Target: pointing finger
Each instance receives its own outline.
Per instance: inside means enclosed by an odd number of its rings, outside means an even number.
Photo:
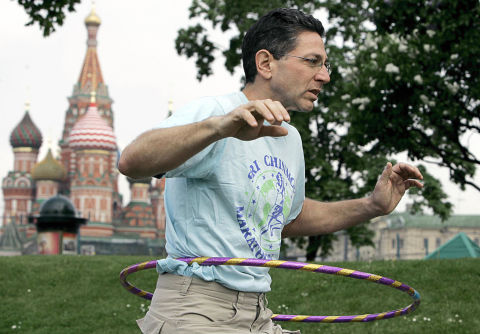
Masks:
[[[409,189],[411,187],[415,187],[420,189],[424,187],[424,185],[420,182],[417,180],[409,179],[404,182],[405,185],[405,189]]]
[[[404,163],[399,163],[394,166],[393,167],[393,171],[399,175],[404,179],[414,178],[419,179],[423,179],[423,176],[418,168],[408,164]]]

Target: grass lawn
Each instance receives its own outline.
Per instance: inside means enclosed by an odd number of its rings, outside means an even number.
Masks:
[[[139,333],[134,320],[142,317],[148,308],[149,302],[127,292],[119,283],[118,274],[125,266],[153,259],[149,257],[109,256],[23,256],[19,257],[0,257],[0,333],[27,333],[42,334],[71,333],[75,334],[108,333]],[[480,297],[478,287],[480,283],[480,259],[457,260],[327,263],[331,265],[373,273],[395,279],[414,287],[421,294],[422,303],[415,312],[407,316],[367,323],[330,324],[282,323],[282,327],[289,329],[301,329],[303,334],[320,333],[480,333]],[[279,269],[272,269],[272,292],[268,294],[269,306],[275,313],[314,315],[345,315],[381,312],[405,307],[413,301],[407,294],[395,289],[365,281],[335,276]],[[140,288],[153,292],[156,280],[156,271],[152,269],[129,275],[129,281]]]

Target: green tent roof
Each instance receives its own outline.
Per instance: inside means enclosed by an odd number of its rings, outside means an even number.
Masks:
[[[475,244],[464,232],[460,232],[451,239],[442,245],[430,254],[425,257],[425,259],[443,259],[466,258],[480,258],[480,247]]]

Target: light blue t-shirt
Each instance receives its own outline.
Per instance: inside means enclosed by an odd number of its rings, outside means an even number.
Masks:
[[[200,266],[196,264],[190,265],[173,259],[181,257],[227,257],[279,259],[282,228],[298,216],[304,201],[304,186],[305,172],[303,151],[300,135],[294,127],[284,122],[282,126],[288,129],[288,135],[280,138],[264,137],[251,141],[243,141],[233,138],[227,138],[213,143],[178,167],[166,173],[165,200],[166,222],[166,243],[167,259],[157,261],[157,271],[202,278],[207,281],[215,281],[231,289],[248,292],[270,292],[271,278],[267,268],[238,266]],[[241,105],[249,102],[241,91],[224,96],[203,98],[186,106],[161,123],[162,128],[187,124],[226,114]]]

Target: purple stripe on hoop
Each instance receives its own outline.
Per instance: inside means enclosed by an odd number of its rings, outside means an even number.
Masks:
[[[343,269],[343,268],[327,266],[326,265],[324,266],[319,268],[314,272],[319,272],[327,274],[334,274]]]
[[[280,315],[276,315],[273,319],[273,320],[280,321],[289,321],[293,318],[297,316],[295,315],[290,315],[278,314]]]
[[[386,277],[382,277],[379,281],[377,281],[378,283],[386,285],[391,285],[396,281]]]
[[[366,279],[371,276],[372,276],[372,274],[366,273],[360,271],[356,271],[349,275],[349,277],[353,278],[362,279]]]

